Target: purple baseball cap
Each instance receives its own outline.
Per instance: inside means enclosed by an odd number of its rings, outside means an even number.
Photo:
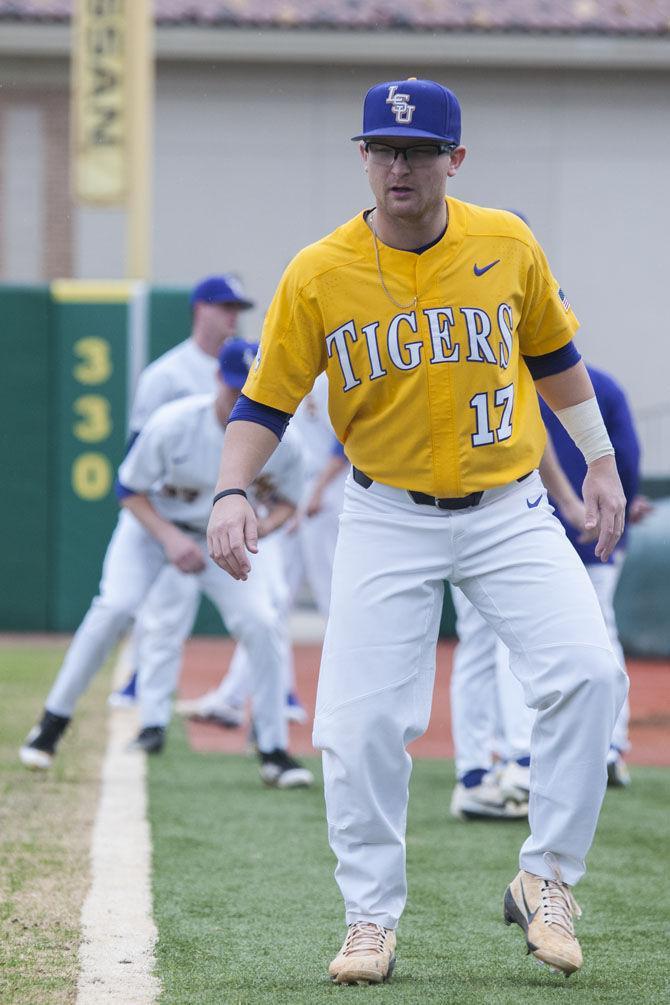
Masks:
[[[226,341],[218,353],[219,369],[219,374],[224,383],[228,386],[235,389],[241,389],[246,381],[249,370],[255,359],[258,351],[258,343],[253,343],[236,338]]]
[[[459,145],[461,137],[461,109],[455,94],[440,84],[430,80],[412,78],[405,80],[391,81],[374,85],[366,94],[363,110],[363,131],[352,140],[367,140],[376,138],[413,137],[434,140],[447,144]]]
[[[253,307],[255,303],[247,298],[241,282],[234,274],[229,274],[214,275],[204,278],[193,289],[190,296],[191,307],[197,302],[216,303],[227,303],[236,305],[243,309],[248,309]]]

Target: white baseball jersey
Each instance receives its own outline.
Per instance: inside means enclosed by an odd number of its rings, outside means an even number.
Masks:
[[[310,479],[321,471],[331,455],[335,435],[328,411],[328,376],[323,372],[317,378],[310,393],[302,400],[292,419],[290,428],[295,428],[300,435],[305,455],[306,474]]]
[[[209,392],[214,389],[218,365],[218,359],[204,352],[193,339],[189,338],[164,354],[148,366],[142,373],[139,379],[132,407],[130,421],[130,433],[137,433],[142,429],[148,419],[158,408],[167,403],[191,395]]]
[[[163,405],[150,418],[119,468],[119,480],[124,487],[136,493],[147,494],[159,514],[171,522],[187,524],[195,530],[205,533],[210,513],[225,432],[216,416],[214,408],[215,394],[198,394]],[[269,495],[283,498],[297,506],[303,489],[303,466],[302,453],[298,438],[289,429],[276,451],[249,490],[249,498],[254,507],[266,501]]]

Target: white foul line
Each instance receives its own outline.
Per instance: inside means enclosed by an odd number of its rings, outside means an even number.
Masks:
[[[151,841],[146,815],[145,754],[126,749],[137,732],[136,715],[125,709],[112,709],[110,713],[109,742],[102,770],[102,790],[92,839],[91,860],[92,883],[81,914],[82,940],[79,953],[80,967],[76,1005],[96,1005],[113,1002],[125,1005],[153,1005],[161,990],[159,981],[154,975],[154,949],[157,933],[152,916],[151,884]]]

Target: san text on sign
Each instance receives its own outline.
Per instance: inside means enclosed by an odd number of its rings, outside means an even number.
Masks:
[[[128,4],[133,0],[78,0],[74,26],[73,77],[73,173],[75,198],[81,202],[102,205],[119,205],[125,202],[128,184],[128,48],[126,43]]]

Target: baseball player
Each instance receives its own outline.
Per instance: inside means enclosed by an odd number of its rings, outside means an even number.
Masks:
[[[220,351],[220,386],[217,395],[193,395],[161,407],[149,419],[119,468],[118,494],[124,511],[106,554],[99,596],[95,599],[74,638],[46,702],[44,715],[20,751],[21,761],[30,768],[49,768],[58,742],[71,719],[76,702],[128,626],[162,568],[169,562],[194,578],[200,589],[212,600],[232,634],[247,647],[253,672],[253,710],[263,782],[283,788],[312,784],[312,775],[287,753],[287,727],[283,712],[283,682],[277,616],[263,570],[263,553],[254,560],[259,575],[251,589],[224,576],[206,556],[204,533],[211,501],[214,474],[230,412],[244,382],[256,348],[241,340],[229,340]],[[271,486],[274,496],[284,504],[284,519],[298,503],[302,489],[302,456],[295,443],[286,442],[263,471],[264,492]],[[259,505],[252,486],[250,497]]]
[[[195,285],[190,295],[192,326],[190,337],[168,351],[148,366],[140,375],[131,410],[129,448],[137,437],[148,419],[161,405],[192,394],[211,393],[215,390],[219,350],[226,340],[237,334],[240,313],[253,307],[237,277],[230,273],[205,277]],[[169,637],[171,626],[189,621],[193,607],[197,605],[199,598],[196,579],[183,575],[175,565],[167,565],[158,577],[136,622],[131,647],[134,672],[125,686],[110,695],[110,705],[133,704],[136,696],[137,668],[146,666],[150,675],[154,674],[156,663],[160,663],[161,640]],[[158,737],[146,738],[148,752],[155,751]]]
[[[455,612],[458,643],[455,649],[450,683],[452,731],[457,782],[453,791],[450,808],[452,815],[460,819],[519,819],[527,816],[529,791],[529,742],[534,712],[525,705],[520,684],[509,670],[509,658],[496,633],[458,587],[450,585]],[[538,472],[553,501],[558,500],[566,519],[582,531],[585,517],[584,506],[561,468],[550,440],[548,439]],[[505,761],[504,769],[494,759],[494,754]]]
[[[452,719],[458,781],[452,797],[451,812],[461,818],[510,816],[522,809],[530,788],[530,738],[535,715],[525,704],[522,689],[509,670],[509,652],[459,590],[453,589],[459,639],[452,676]],[[621,665],[626,663],[617,630],[613,600],[623,561],[626,537],[625,531],[607,562],[597,561],[593,540],[583,533],[584,507],[579,495],[585,472],[583,457],[549,408],[541,401],[541,414],[550,435],[547,446],[555,456],[541,471],[557,516],[580,557],[594,586],[613,648]],[[613,377],[591,366],[586,366],[615,452],[617,466],[627,501],[627,519],[635,523],[648,513],[648,502],[638,494],[640,447],[626,395]],[[623,755],[629,746],[628,731],[629,706],[627,698],[618,715],[607,756],[608,786],[625,787],[631,782]],[[493,744],[507,761],[499,772],[492,771],[491,749],[497,719],[501,736]]]
[[[328,382],[325,374],[320,374],[310,392],[302,401],[291,422],[291,429],[298,433],[304,450],[306,483],[298,513],[277,533],[278,544],[281,549],[281,566],[276,567],[275,573],[281,581],[276,585],[282,623],[288,626],[288,615],[306,578],[317,608],[325,620],[328,616],[333,565],[339,518],[343,503],[344,484],[349,465],[328,417]],[[196,698],[182,700],[175,705],[178,712],[196,719],[210,721],[228,727],[240,726],[244,721],[244,706],[250,692],[250,682],[246,654],[240,648],[234,655],[229,671],[215,689]],[[306,714],[292,690],[293,672],[292,662],[286,674],[289,685],[289,698],[286,711],[289,721],[305,722]],[[286,659],[291,660],[290,639],[286,635]]]
[[[244,494],[319,372],[329,375],[329,417],[353,467],[346,486],[333,572],[332,595],[318,690],[313,742],[322,750],[329,839],[337,860],[336,877],[345,902],[348,935],[328,971],[337,983],[386,980],[394,964],[397,925],[406,901],[405,830],[411,761],[405,745],[424,731],[429,720],[444,579],[456,583],[507,644],[528,704],[538,710],[533,735],[533,783],[529,812],[531,833],[521,849],[520,871],[505,893],[505,918],[522,926],[534,957],[568,974],[582,966],[582,956],[572,921],[578,910],[571,889],[583,875],[605,788],[605,762],[614,723],[625,696],[628,679],[615,658],[590,579],[549,507],[537,467],[546,442],[536,389],[551,406],[585,457],[588,468],[583,488],[588,528],[598,526],[597,558],[607,561],[623,529],[625,503],[610,443],[586,369],[572,341],[578,323],[532,232],[515,215],[445,197],[446,184],[463,163],[459,103],[452,92],[434,81],[410,79],[375,84],[366,95],[358,144],[375,204],[298,254],[286,269],[266,317],[259,353],[229,425],[208,532],[209,555],[236,579],[247,580],[257,546],[255,514]]]

